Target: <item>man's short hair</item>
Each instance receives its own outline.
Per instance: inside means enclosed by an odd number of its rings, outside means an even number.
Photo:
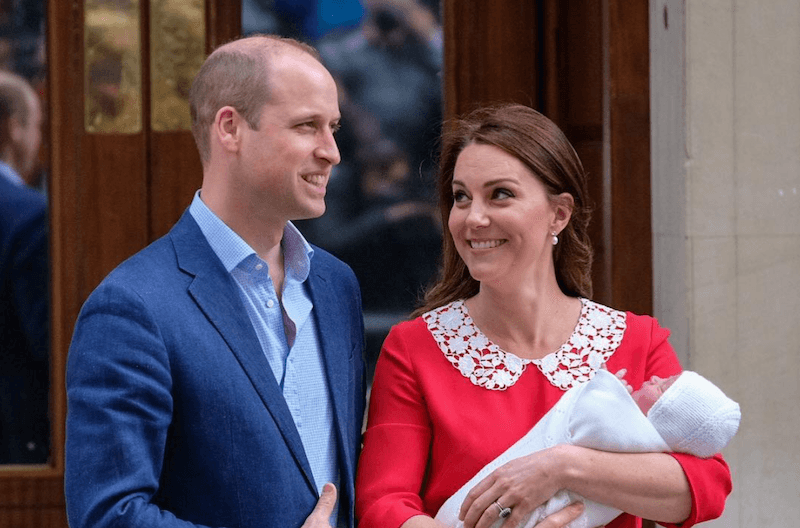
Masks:
[[[26,125],[30,117],[32,103],[37,96],[35,92],[28,82],[22,77],[16,74],[6,71],[0,71],[0,145],[6,145],[9,140],[8,134],[9,130],[8,124],[10,119],[14,117],[19,120],[22,125]]]
[[[241,114],[251,129],[258,130],[261,110],[269,98],[269,57],[284,50],[288,47],[293,47],[310,55],[321,62],[320,56],[317,50],[311,46],[298,40],[270,35],[254,35],[241,40],[249,40],[248,45],[233,46],[229,44],[221,46],[209,55],[193,81],[189,97],[193,134],[204,166],[210,159],[210,141],[209,130],[219,109],[225,106],[231,106]]]

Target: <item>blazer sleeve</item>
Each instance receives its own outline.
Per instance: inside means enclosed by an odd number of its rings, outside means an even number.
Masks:
[[[142,299],[122,285],[107,281],[90,296],[79,315],[68,356],[66,379],[67,401],[65,491],[69,524],[73,528],[90,527],[94,528],[115,527],[189,528],[196,525],[177,519],[173,514],[158,507],[153,500],[157,492],[163,464],[167,432],[171,422],[173,405],[171,390],[172,379],[167,352],[157,326]]]
[[[25,223],[16,235],[17,243],[12,265],[12,277],[11,281],[15,305],[18,311],[20,320],[32,354],[31,360],[38,361],[46,366],[49,360],[50,341],[49,334],[49,269],[47,215],[43,205],[41,210],[31,216],[30,221]]]
[[[402,325],[393,329],[385,341],[377,363],[370,398],[368,420],[356,482],[356,514],[359,528],[397,528],[411,517],[424,514],[422,500],[420,495],[430,447],[431,429],[429,418],[407,349],[409,344],[403,339]]]

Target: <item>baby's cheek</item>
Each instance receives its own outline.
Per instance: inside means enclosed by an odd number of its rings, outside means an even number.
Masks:
[[[642,388],[631,394],[634,400],[642,411],[642,412],[646,414],[658,398],[658,395],[651,385],[644,384]]]

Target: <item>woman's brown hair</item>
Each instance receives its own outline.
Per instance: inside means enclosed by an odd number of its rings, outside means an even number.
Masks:
[[[422,306],[414,312],[416,316],[455,300],[472,297],[479,292],[479,282],[473,279],[456,249],[448,225],[449,218],[454,199],[452,185],[457,157],[470,144],[492,145],[499,148],[520,160],[541,180],[552,198],[567,191],[574,198],[574,206],[569,223],[559,235],[559,242],[554,248],[554,260],[557,282],[564,293],[571,296],[592,297],[591,275],[592,251],[588,231],[590,216],[585,172],[578,156],[561,130],[550,120],[538,112],[526,106],[514,104],[503,104],[478,109],[446,125],[443,132],[438,183],[439,206],[443,230],[443,260],[437,281],[425,294]]]

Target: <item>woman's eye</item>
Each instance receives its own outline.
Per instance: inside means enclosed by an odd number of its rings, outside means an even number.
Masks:
[[[462,202],[466,200],[467,200],[467,196],[465,192],[463,191],[458,190],[453,192],[454,201],[457,202]]]
[[[493,198],[496,199],[502,199],[511,198],[515,195],[510,191],[506,189],[500,188],[499,189],[495,189],[493,192]]]

